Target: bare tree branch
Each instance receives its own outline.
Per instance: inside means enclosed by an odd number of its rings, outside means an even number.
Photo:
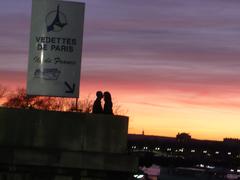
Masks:
[[[122,115],[126,116],[128,114],[128,110],[123,108],[120,104],[117,103],[119,102],[114,101],[113,106],[113,111],[114,115]]]
[[[5,97],[5,96],[7,92],[7,88],[1,85],[0,86],[0,99]]]

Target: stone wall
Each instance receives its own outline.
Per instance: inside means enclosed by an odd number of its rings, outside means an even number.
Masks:
[[[120,116],[88,114],[72,112],[59,112],[35,110],[12,109],[8,108],[0,108],[0,179],[11,179],[15,180],[26,179],[49,179],[53,180],[60,179],[67,179],[71,180],[84,179],[110,179],[114,177],[124,179],[137,169],[137,159],[127,154],[127,145],[128,117]]]

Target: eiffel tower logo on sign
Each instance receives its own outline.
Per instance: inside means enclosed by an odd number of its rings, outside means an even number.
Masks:
[[[46,17],[47,31],[48,32],[58,32],[62,30],[67,24],[67,19],[65,15],[65,14],[60,11],[59,4],[57,7],[57,10],[49,12]]]

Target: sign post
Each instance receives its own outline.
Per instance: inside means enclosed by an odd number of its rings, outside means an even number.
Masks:
[[[37,95],[63,97],[72,97],[79,98],[79,87],[81,63],[83,34],[84,14],[85,3],[61,1],[59,0],[32,0],[32,11],[31,30],[28,69],[27,86],[27,95]]]

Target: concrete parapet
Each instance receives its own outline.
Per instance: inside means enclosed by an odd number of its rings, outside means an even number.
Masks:
[[[57,149],[72,151],[110,152],[121,153],[126,152],[127,146],[128,117],[120,116],[88,114],[82,113],[62,112],[31,110],[16,109],[0,108],[0,146],[12,146],[21,148],[25,147],[34,148]]]
[[[45,174],[44,179],[69,179],[73,180],[82,179],[110,179],[114,174],[118,174],[117,177],[127,177],[126,175],[137,170],[137,159],[127,154],[127,145],[128,117],[122,116],[116,116],[100,114],[90,114],[66,112],[59,112],[35,110],[12,109],[8,108],[0,108],[0,171],[5,172],[0,175],[0,179],[5,175],[9,176],[9,171],[21,178],[12,178],[15,180],[24,179],[26,174],[26,180],[31,179],[38,179]]]

